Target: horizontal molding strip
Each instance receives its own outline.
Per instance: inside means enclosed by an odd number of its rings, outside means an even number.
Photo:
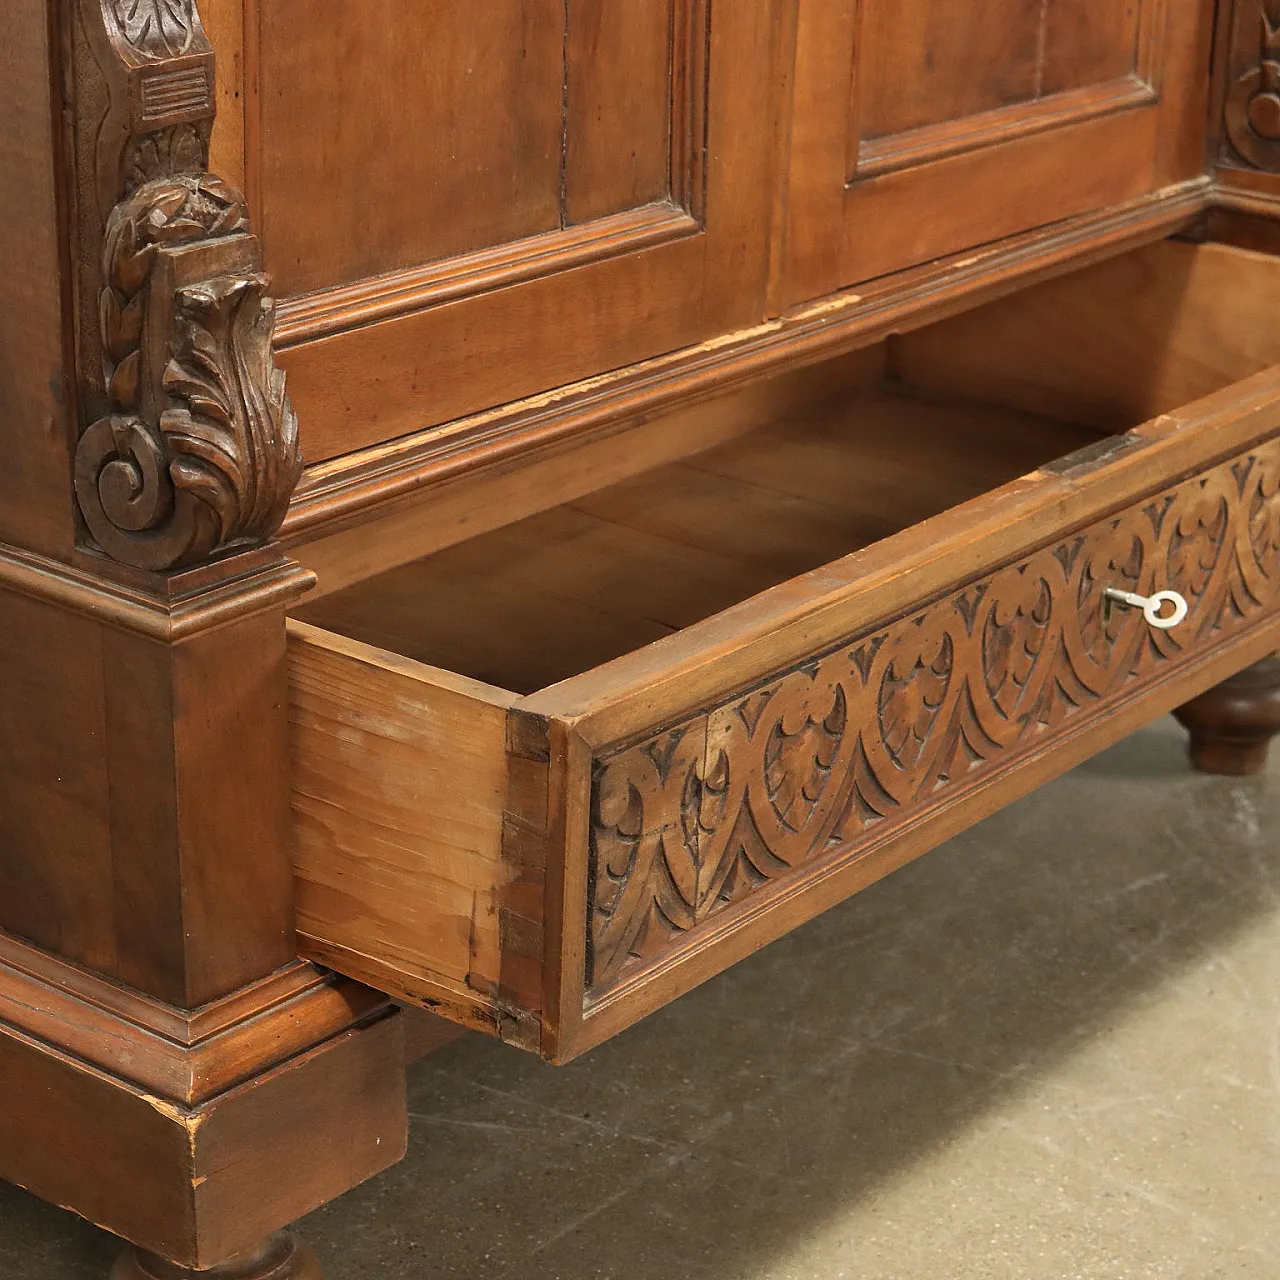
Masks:
[[[1019,103],[940,124],[928,125],[860,143],[851,184],[896,170],[948,157],[1103,115],[1153,104],[1160,98],[1153,88],[1138,77],[1126,76],[1109,83],[1060,93],[1034,102]]]
[[[281,555],[274,545],[160,580],[169,593],[160,597],[126,581],[111,581],[83,568],[0,543],[0,588],[93,617],[103,623],[168,643],[178,643],[282,602],[289,603],[314,586],[314,575]],[[85,564],[97,568],[98,556],[81,555]]]
[[[277,350],[505,287],[539,276],[550,275],[624,253],[634,252],[702,232],[702,224],[685,210],[666,202],[591,221],[581,226],[543,234],[425,266],[279,301],[275,345]]]
[[[711,398],[762,376],[773,375],[877,342],[892,332],[914,328],[1167,235],[1189,224],[1209,207],[1212,184],[1204,177],[1157,192],[1122,206],[1068,220],[835,294],[752,328],[738,331],[638,364],[318,464],[305,472],[281,533],[287,546],[365,518],[372,509],[455,478],[618,433],[638,420]]]
[[[195,1105],[389,1009],[387,996],[300,960],[227,997],[195,1011],[180,1010],[0,933],[0,1027],[15,1030],[112,1076],[132,1082],[166,1100],[187,1106]]]

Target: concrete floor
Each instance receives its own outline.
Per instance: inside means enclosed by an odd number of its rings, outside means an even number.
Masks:
[[[409,1081],[414,1136],[406,1162],[303,1223],[332,1280],[895,1280],[1274,1280],[1280,1265],[1280,758],[1265,779],[1234,781],[1189,775],[1177,726],[1162,721],[732,970],[571,1067],[559,1070],[472,1036],[416,1066]],[[7,1280],[103,1280],[114,1241],[0,1183],[0,1274]]]

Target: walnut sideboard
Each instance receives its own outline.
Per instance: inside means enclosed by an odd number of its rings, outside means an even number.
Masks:
[[[1176,710],[1200,769],[1258,772],[1280,716],[1280,0],[232,0],[79,0],[5,0],[0,62],[0,1174],[130,1241],[115,1279],[303,1280],[319,1273],[288,1223],[399,1159],[405,1144],[404,1063],[415,1007],[563,1063],[1151,718]]]

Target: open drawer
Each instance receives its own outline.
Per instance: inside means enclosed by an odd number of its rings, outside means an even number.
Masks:
[[[1280,646],[1280,261],[1233,248],[1169,242],[1149,247],[888,342],[850,362],[851,386],[807,410],[566,502],[547,491],[543,511],[443,549],[305,606],[290,624],[298,921],[304,955],[557,1061],[570,1058],[1039,783]],[[1107,589],[1182,595],[1190,612],[1170,631],[1104,596]]]

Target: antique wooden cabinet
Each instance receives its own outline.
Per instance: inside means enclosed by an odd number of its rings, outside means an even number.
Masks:
[[[1263,0],[485,0],[8,0],[0,51],[0,1036],[0,1174],[126,1238],[116,1277],[301,1278],[317,1268],[287,1223],[394,1162],[403,1151],[405,1033],[416,1007],[562,1063],[1149,719],[1176,709],[1201,769],[1257,772],[1280,719],[1280,5]]]

